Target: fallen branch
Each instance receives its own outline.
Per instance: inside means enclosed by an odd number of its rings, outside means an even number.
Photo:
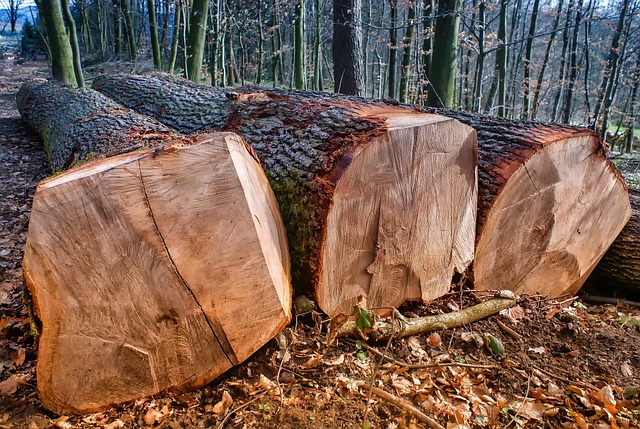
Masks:
[[[499,291],[495,298],[455,312],[430,316],[411,318],[395,317],[395,320],[377,318],[371,330],[366,333],[369,339],[376,341],[387,340],[392,336],[396,338],[406,337],[440,330],[444,330],[460,326],[477,321],[517,304],[515,296],[511,291]],[[355,320],[349,320],[339,327],[335,337],[351,336],[358,338],[363,338]]]
[[[500,320],[496,320],[496,322],[501,329],[508,335],[517,341],[522,341],[522,338],[517,332],[506,325],[501,321]]]
[[[420,421],[426,424],[429,428],[436,429],[445,429],[442,425],[413,406],[409,404],[400,398],[389,393],[383,390],[370,385],[371,384],[364,382],[361,387],[367,390],[371,390],[375,395],[408,412],[415,416]]]

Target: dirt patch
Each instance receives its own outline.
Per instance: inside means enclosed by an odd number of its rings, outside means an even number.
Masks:
[[[551,302],[540,297],[521,297],[517,306],[499,315],[464,327],[378,344],[342,339],[330,347],[325,346],[326,319],[316,313],[300,316],[285,330],[279,342],[273,340],[245,362],[207,386],[192,393],[143,399],[128,405],[85,416],[56,416],[41,408],[36,389],[36,354],[31,336],[28,310],[24,303],[21,261],[31,201],[37,182],[48,174],[40,142],[25,129],[15,108],[14,94],[25,79],[47,74],[44,63],[19,64],[0,59],[0,347],[0,428],[114,428],[155,427],[169,428],[252,427],[277,428],[361,428],[365,417],[374,428],[411,428],[426,427],[403,409],[373,395],[367,408],[368,391],[360,385],[373,379],[373,385],[403,399],[449,428],[482,427],[586,427],[587,423],[608,427],[632,427],[640,423],[640,399],[632,389],[640,385],[640,311],[622,305],[585,306],[572,299]],[[452,311],[481,301],[472,291],[464,290],[448,295],[429,306],[405,305],[400,311],[409,317]],[[506,352],[497,356],[486,344],[497,339]]]

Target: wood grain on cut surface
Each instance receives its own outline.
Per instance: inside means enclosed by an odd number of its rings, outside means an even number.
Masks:
[[[284,230],[275,207],[275,199],[257,165],[238,136],[228,133],[201,137],[193,144],[179,144],[161,151],[139,151],[90,163],[41,183],[35,195],[24,260],[26,278],[43,326],[39,349],[38,386],[44,406],[59,413],[93,411],[167,390],[179,392],[202,386],[257,350],[290,320],[290,283]],[[256,199],[248,204],[246,196]]]
[[[113,75],[97,78],[94,87],[129,107],[145,113],[184,132],[223,128],[241,134],[255,151],[267,173],[279,204],[287,230],[291,252],[293,280],[298,292],[315,293],[320,308],[330,315],[347,312],[362,298],[368,306],[397,306],[407,299],[432,300],[448,291],[454,270],[463,271],[473,258],[476,199],[476,144],[473,130],[455,120],[384,102],[324,93],[276,90],[248,87],[230,91],[195,85],[182,79],[157,74],[148,76]],[[205,117],[212,120],[189,122],[189,116]]]

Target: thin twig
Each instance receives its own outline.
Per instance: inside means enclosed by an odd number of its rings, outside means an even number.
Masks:
[[[508,335],[517,341],[522,341],[522,338],[517,332],[506,325],[501,321],[497,319],[495,320],[499,327]]]
[[[419,410],[415,407],[409,404],[400,398],[381,389],[375,387],[365,382],[362,387],[374,393],[379,397],[404,410],[412,414],[420,421],[426,424],[429,428],[436,429],[446,429],[436,421]]]

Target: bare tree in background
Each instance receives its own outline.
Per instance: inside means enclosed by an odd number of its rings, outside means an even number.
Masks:
[[[0,0],[0,7],[5,10],[9,20],[10,24],[11,33],[15,33],[16,24],[20,16],[19,10],[24,1],[25,0]]]

